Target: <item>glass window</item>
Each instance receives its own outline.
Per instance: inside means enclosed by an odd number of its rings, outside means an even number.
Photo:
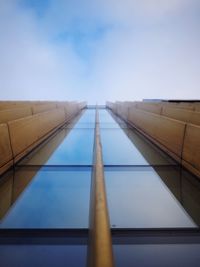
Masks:
[[[121,129],[107,129],[105,130],[101,130],[101,138],[103,153],[103,160],[105,165],[149,165],[149,163],[145,159],[140,152],[132,143],[124,133]]]
[[[192,227],[197,227],[197,226],[191,217],[172,193],[156,172],[152,169],[146,169],[131,171],[106,171],[105,175],[106,183],[106,187],[111,226],[114,228],[147,228]],[[168,172],[169,176],[170,172]]]
[[[69,266],[72,267],[85,267],[87,259],[87,246],[81,245],[5,245],[0,245],[0,250],[1,266],[8,267],[25,267],[29,266],[30,267],[41,266],[56,267],[54,266],[63,267]]]
[[[93,152],[94,134],[94,129],[73,129],[69,131],[69,129],[63,129],[58,133],[50,140],[45,144],[40,147],[34,154],[21,162],[20,165],[91,165],[92,163]]]
[[[117,267],[131,267],[135,266],[142,267],[158,267],[162,266],[167,267],[177,266],[186,267],[190,266],[195,267],[199,267],[200,257],[200,244],[131,244],[127,245],[113,245],[115,265]]]
[[[2,219],[0,226],[2,228],[88,228],[89,207],[90,189],[91,172],[82,170],[78,171],[55,170],[53,171],[41,170],[35,173],[31,170],[32,179],[26,188],[21,190],[22,192]],[[19,190],[20,184],[14,183],[16,187],[13,191]],[[19,169],[17,177],[19,179],[20,173]],[[22,175],[24,176],[26,172],[22,171]],[[28,173],[27,169],[26,173]],[[30,177],[28,177],[29,181]]]

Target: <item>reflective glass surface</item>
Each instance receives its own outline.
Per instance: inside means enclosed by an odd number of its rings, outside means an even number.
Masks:
[[[64,127],[67,128],[72,128],[76,129],[83,128],[88,128],[86,129],[94,128],[95,126],[95,109],[89,109],[87,110],[82,112],[82,114],[80,115],[71,122],[65,125]]]
[[[155,228],[196,227],[197,225],[178,200],[172,193],[169,188],[159,175],[162,175],[153,169],[148,168],[147,170],[144,169],[132,171],[106,171],[105,175],[106,183],[106,187],[109,210],[111,225],[114,228]],[[167,173],[169,177],[174,173],[168,169]]]
[[[92,163],[93,152],[94,134],[94,130],[95,110],[86,110],[69,124],[66,124],[62,129],[57,132],[30,155],[23,160],[17,165],[91,165]]]
[[[131,267],[135,266],[140,267],[161,267],[159,266],[170,267],[174,266],[179,267],[189,267],[187,266],[197,267],[199,266],[200,258],[200,244],[141,244],[143,245],[138,244],[130,245],[113,245],[114,252],[115,266],[118,267]]]
[[[56,149],[52,155],[45,164],[46,165],[67,165],[78,164],[82,165],[86,164],[87,165],[92,164],[93,141],[94,136],[94,132],[93,130],[81,129],[73,129],[75,130],[71,130],[67,137],[63,141],[60,146]],[[39,161],[38,164],[40,164]]]
[[[99,110],[99,120],[100,124],[103,123],[108,123],[112,124],[111,123],[117,127],[119,128],[118,124],[114,119],[109,112],[110,111],[104,110]]]
[[[143,136],[132,129],[130,129],[126,123],[119,120],[119,123],[115,122],[114,119],[108,111],[102,110],[99,114],[100,119],[101,133],[101,137],[103,153],[103,160],[105,165],[172,165],[177,164],[153,145],[153,144],[146,140]]]
[[[88,228],[89,206],[90,187],[91,173],[89,170],[86,171],[82,170],[78,171],[55,170],[49,171],[43,170],[37,171],[26,169],[18,170],[18,171],[14,178],[14,188],[12,194],[15,201],[2,219],[0,225],[1,228]],[[26,180],[28,180],[29,184],[26,184]]]
[[[33,155],[28,157],[29,158],[24,160],[18,165],[78,165],[91,165],[92,163],[93,146],[94,138],[94,129],[63,129],[44,145],[41,146],[39,150],[36,151]]]
[[[1,261],[0,265],[3,267],[37,267],[41,266],[56,267],[54,266],[60,267],[64,267],[68,266],[73,267],[85,267],[87,258],[87,246],[79,245],[8,245],[4,246],[0,245],[0,255]]]
[[[80,118],[77,123],[77,125],[84,123],[89,123],[94,124],[95,122],[95,109],[87,109],[87,110],[83,112],[82,116]]]
[[[142,155],[136,147],[132,145],[132,143],[124,133],[121,129],[110,129],[112,130],[107,129],[105,130],[101,129],[101,139],[103,151],[103,158],[104,164],[109,165],[149,165],[149,164]]]

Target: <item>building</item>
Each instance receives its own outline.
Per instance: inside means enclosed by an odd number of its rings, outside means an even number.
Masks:
[[[200,183],[199,179],[200,163],[200,115],[199,103],[125,102],[107,103],[106,107],[87,107],[85,103],[67,102],[6,102],[0,104],[0,153],[0,168],[2,175],[0,179],[0,265],[5,267],[26,266],[103,266],[131,267],[160,266],[199,266],[200,258]]]

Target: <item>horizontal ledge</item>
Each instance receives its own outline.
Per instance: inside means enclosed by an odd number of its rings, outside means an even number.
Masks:
[[[161,168],[166,167],[174,167],[183,168],[178,164],[173,164],[155,165],[120,165],[113,165],[109,164],[108,166],[107,164],[102,166],[105,168],[144,168],[161,167]],[[72,168],[78,167],[76,168],[82,167],[86,168],[89,167],[93,167],[93,165],[75,165],[77,164],[71,165],[56,165],[50,164],[52,165],[48,165],[32,164],[34,165],[28,164],[19,164],[15,166],[15,168],[28,167],[39,167],[44,168],[48,167],[53,168],[69,168],[74,167]]]
[[[168,244],[166,245],[175,244],[200,244],[200,230],[196,228],[147,228],[129,229],[120,228],[111,230],[112,236],[112,241],[113,245],[150,244]],[[54,245],[60,244],[67,245],[88,245],[88,229],[0,229],[0,244],[5,245],[15,245],[13,244],[22,245],[24,244],[29,245],[39,244]]]
[[[13,244],[20,245],[27,244],[25,245],[41,244],[54,245],[58,244],[73,245],[87,245],[88,243],[88,229],[0,229],[0,244],[5,245]]]

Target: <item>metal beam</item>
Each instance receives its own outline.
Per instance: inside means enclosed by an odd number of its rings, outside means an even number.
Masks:
[[[95,133],[94,150],[92,179],[91,192],[90,217],[90,236],[89,240],[88,261],[88,267],[113,267],[114,265],[112,248],[112,244],[110,227],[105,189],[104,174],[102,155],[102,150],[100,138],[100,134],[99,119],[98,110],[96,107]]]

